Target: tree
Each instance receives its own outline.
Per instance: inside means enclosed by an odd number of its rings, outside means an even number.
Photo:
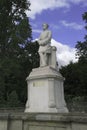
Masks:
[[[14,51],[16,50],[12,47],[15,47],[20,50],[20,46],[22,47],[26,44],[27,44],[31,37],[31,29],[29,24],[28,19],[26,16],[25,11],[26,10],[29,8],[30,4],[31,3],[27,3],[27,0],[17,0],[19,1],[13,0],[1,0],[0,3],[0,52],[3,56],[4,55],[8,54],[9,51],[10,54],[14,52],[15,55],[18,55],[18,51]]]
[[[87,99],[87,36],[86,34],[83,42],[78,41],[80,42],[77,42],[76,48],[77,50],[76,56],[80,57],[79,58],[78,62],[76,63],[71,63],[68,65],[61,68],[60,71],[63,75],[65,78],[66,79],[64,85],[65,83],[65,93],[68,101],[70,97],[71,99],[75,98],[78,99],[78,96],[81,101],[81,99],[82,98],[83,99],[85,99],[83,100]],[[83,15],[83,20],[85,20],[86,24],[85,28],[87,29],[87,13],[86,11]]]
[[[25,103],[27,94],[26,91],[26,81],[25,81],[27,76],[32,69],[34,67],[35,67],[33,60],[34,60],[34,57],[39,57],[38,54],[37,49],[38,51],[38,47],[37,43],[31,43],[32,37],[32,31],[31,27],[29,23],[29,19],[26,15],[25,11],[28,10],[29,10],[30,4],[31,3],[26,0],[0,0],[0,91],[2,94],[4,100],[7,101],[10,93],[14,91],[16,91],[18,98],[21,102]],[[37,63],[37,67],[38,65],[40,63]]]
[[[17,91],[12,91],[9,95],[8,99],[7,100],[7,106],[10,107],[20,107],[21,106],[21,102],[19,101],[18,96],[16,92]]]
[[[87,82],[87,76],[86,69],[87,71],[87,67],[86,63],[83,67],[79,62],[77,63],[70,63],[70,64],[66,66],[61,68],[60,71],[65,78],[64,86],[65,90],[66,97],[67,96],[71,96],[71,98],[77,97],[80,96],[86,96],[87,94],[87,86],[86,88]]]
[[[75,54],[79,57],[79,61],[84,62],[86,62],[87,64],[87,35],[85,35],[84,40],[83,42],[79,41],[78,42],[76,46],[77,52],[77,54]],[[86,24],[85,28],[87,31],[87,13],[86,11],[83,15],[83,20],[84,20]]]

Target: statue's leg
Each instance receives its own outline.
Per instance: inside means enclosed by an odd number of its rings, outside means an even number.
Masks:
[[[46,54],[42,52],[43,53],[39,53],[40,57],[40,66],[42,67],[47,65],[47,61]]]
[[[40,59],[40,67],[42,63],[41,58],[41,53],[39,53]]]
[[[44,62],[46,66],[47,64],[47,60],[48,58],[47,53],[44,53]]]

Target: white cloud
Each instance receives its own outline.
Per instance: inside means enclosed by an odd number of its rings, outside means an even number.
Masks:
[[[72,61],[73,62],[77,62],[77,58],[76,60],[75,55],[76,51],[75,48],[72,48],[67,45],[63,45],[62,43],[58,42],[53,39],[52,40],[51,42],[53,43],[50,45],[55,46],[56,46],[57,50],[57,59],[60,67],[62,65],[63,66],[68,64]]]
[[[31,11],[27,11],[27,15],[32,18],[36,18],[35,17],[36,14],[40,14],[43,10],[50,9],[52,9],[50,10],[57,8],[55,7],[60,7],[58,8],[63,7],[69,7],[69,4],[65,1],[67,0],[30,0],[31,4],[30,9],[31,7]]]
[[[76,22],[72,22],[70,23],[64,20],[62,21],[61,22],[63,26],[71,28],[76,30],[80,30],[84,28],[84,25],[75,23]]]
[[[29,0],[31,4],[30,8],[31,10],[32,11],[28,11],[26,12],[29,17],[34,18],[35,18],[36,14],[40,14],[43,10],[51,9],[50,10],[57,8],[61,8],[64,7],[69,8],[71,4],[77,4],[81,3],[85,5],[85,4],[87,1],[87,0]]]

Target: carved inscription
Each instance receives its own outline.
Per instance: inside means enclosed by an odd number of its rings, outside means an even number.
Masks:
[[[33,87],[40,87],[45,85],[43,81],[34,81],[33,83]]]

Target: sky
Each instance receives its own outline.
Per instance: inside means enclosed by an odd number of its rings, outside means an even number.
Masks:
[[[52,32],[52,45],[54,45],[56,46],[58,51],[57,52],[57,58],[60,62],[60,64],[64,64],[65,65],[69,63],[71,61],[75,62],[78,60],[76,59],[75,58],[75,46],[77,43],[77,41],[83,41],[86,33],[85,28],[84,30],[85,23],[82,18],[82,14],[87,11],[87,0],[30,0],[31,5],[30,7],[31,11],[28,11],[26,12],[28,17],[29,17],[30,23],[32,27],[32,33],[33,39],[37,39],[39,36],[42,30],[42,25],[43,23],[47,23],[49,24],[49,28]],[[59,50],[60,47],[61,49]],[[66,57],[66,62],[65,60]],[[61,44],[61,47],[60,46]]]

